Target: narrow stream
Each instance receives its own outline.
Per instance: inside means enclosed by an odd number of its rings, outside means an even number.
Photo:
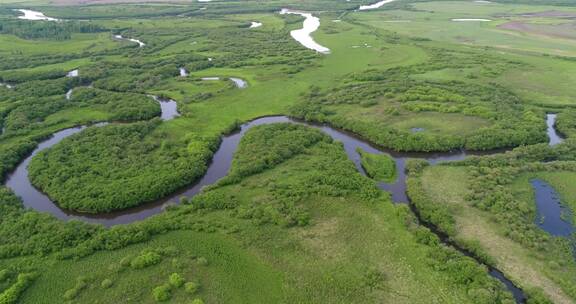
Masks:
[[[73,90],[73,88],[70,89],[66,92],[65,97],[66,100],[70,100],[72,96]]]
[[[245,80],[240,78],[234,77],[230,77],[228,78],[237,88],[242,89],[247,88],[248,86],[248,82]],[[218,81],[222,79],[221,77],[214,76],[212,77],[205,77],[199,78],[203,81]]]
[[[66,77],[72,78],[80,76],[79,75],[79,70],[77,69],[76,69],[69,71],[66,75]]]
[[[116,39],[121,40],[125,40],[137,43],[140,48],[145,46],[146,44],[141,41],[137,39],[123,37],[122,35],[114,35],[113,37]]]
[[[546,119],[547,127],[547,134],[549,138],[549,145],[552,146],[562,143],[565,140],[558,133],[555,127],[557,116],[558,115],[554,113],[551,113],[547,114],[547,121]]]
[[[264,24],[260,22],[257,22],[253,21],[249,27],[250,28],[257,28],[262,26]]]
[[[6,87],[8,89],[12,89],[13,87],[12,85],[5,83],[1,83],[0,81],[0,86]]]
[[[85,127],[78,127],[66,129],[55,133],[51,138],[39,144],[32,154],[25,159],[7,179],[6,186],[12,189],[22,200],[25,206],[43,212],[47,212],[62,220],[78,219],[83,221],[111,226],[130,223],[141,220],[159,213],[167,206],[178,202],[181,197],[189,198],[200,192],[203,187],[213,184],[223,177],[227,175],[239,143],[246,132],[255,126],[276,123],[292,123],[304,125],[321,130],[333,139],[342,143],[346,153],[361,174],[366,175],[361,162],[357,147],[367,152],[377,154],[387,153],[395,159],[397,172],[397,180],[392,183],[379,183],[378,188],[391,193],[393,201],[397,203],[409,203],[406,191],[406,176],[405,169],[406,161],[410,158],[423,159],[433,164],[443,161],[454,161],[464,159],[467,155],[492,154],[497,152],[472,153],[464,151],[429,153],[413,153],[397,152],[377,147],[350,133],[332,128],[326,125],[319,125],[295,120],[285,116],[273,116],[256,119],[242,125],[238,131],[223,137],[220,146],[214,155],[205,175],[196,183],[165,198],[133,208],[104,214],[84,214],[59,208],[50,198],[36,189],[29,181],[27,167],[33,157],[41,151],[51,147],[65,138],[82,131]],[[502,282],[514,296],[517,303],[525,303],[524,293],[510,281],[498,270],[488,266],[490,275]],[[178,116],[176,104],[173,100],[162,100],[157,97],[153,96],[160,104],[162,108],[162,119],[169,120]],[[469,256],[473,257],[470,253],[461,248],[429,223],[421,223],[436,233],[444,243]],[[547,116],[553,121],[547,125],[554,127],[555,116]],[[412,205],[414,213],[419,217],[418,212]]]

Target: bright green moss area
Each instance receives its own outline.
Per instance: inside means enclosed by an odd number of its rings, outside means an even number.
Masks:
[[[394,181],[396,178],[396,165],[394,159],[390,155],[386,154],[373,154],[366,152],[358,147],[357,151],[361,157],[361,163],[368,176],[378,181],[387,182],[389,183]]]

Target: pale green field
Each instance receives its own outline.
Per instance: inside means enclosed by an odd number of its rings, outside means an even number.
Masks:
[[[10,53],[19,52],[32,55],[43,54],[79,53],[83,51],[96,51],[114,48],[118,46],[118,43],[112,40],[109,33],[100,33],[98,34],[73,34],[72,40],[62,41],[50,41],[26,40],[10,35],[0,35],[0,53]]]
[[[557,55],[572,56],[576,55],[575,49],[576,45],[575,40],[557,38],[543,35],[526,34],[497,28],[498,25],[511,20],[529,20],[532,18],[522,18],[522,14],[555,10],[566,11],[576,13],[576,9],[570,8],[561,8],[549,6],[536,6],[497,4],[483,4],[470,1],[459,1],[455,2],[429,2],[412,4],[417,11],[375,11],[364,14],[355,14],[354,17],[361,21],[376,27],[412,36],[427,38],[438,41],[478,46],[484,46],[513,51],[530,51]],[[455,22],[451,19],[488,19],[492,22],[471,21],[467,22]],[[555,22],[561,22],[560,18]]]

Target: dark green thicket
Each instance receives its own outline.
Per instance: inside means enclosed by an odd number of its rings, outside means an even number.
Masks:
[[[14,284],[9,287],[0,293],[0,304],[15,304],[19,302],[18,300],[20,296],[33,282],[36,277],[36,274],[30,273],[23,273],[19,274]]]
[[[87,107],[91,106],[102,105],[102,109],[107,112],[112,113],[111,121],[137,121],[149,119],[160,115],[161,113],[159,104],[150,97],[140,94],[111,92],[88,88],[76,88],[70,102],[80,107]]]
[[[230,174],[210,189],[214,190],[194,197],[190,203],[197,208],[212,210],[231,210],[236,217],[251,220],[259,224],[272,223],[283,226],[306,225],[310,217],[303,206],[298,203],[314,195],[341,196],[356,194],[369,201],[380,196],[378,190],[355,172],[354,166],[348,162],[340,147],[333,144],[329,137],[318,130],[303,126],[285,123],[256,126],[244,136],[235,155]],[[319,159],[309,170],[310,173],[296,184],[292,182],[287,184],[281,182],[267,186],[270,190],[270,196],[255,199],[249,204],[239,204],[239,200],[218,189],[224,186],[240,182],[249,176],[271,169],[296,156],[309,154],[313,148],[324,150],[328,157]]]
[[[23,70],[6,72],[0,74],[0,78],[3,82],[12,83],[18,83],[35,80],[44,80],[60,78],[66,76],[67,71],[57,69],[55,70],[50,70],[39,72],[31,72]],[[76,81],[72,79],[68,79],[68,81]]]
[[[202,175],[206,169],[205,165],[212,155],[213,144],[197,145],[204,148],[197,150],[187,150],[188,143],[166,140],[163,134],[151,135],[161,121],[153,120],[149,122],[142,122],[126,125],[114,125],[98,128],[92,128],[66,139],[59,145],[41,153],[30,163],[29,174],[32,182],[44,191],[63,208],[92,213],[103,212],[127,208],[164,197],[181,187],[191,183]]]
[[[92,33],[106,31],[103,27],[93,24],[85,22],[60,22],[38,21],[10,20],[0,20],[0,34],[11,34],[24,39],[35,39],[58,40],[69,40],[73,33]]]
[[[307,127],[287,123],[259,126],[255,127],[256,130],[247,134],[243,137],[233,161],[232,169],[226,178],[220,182],[224,184],[237,182],[246,177],[263,171],[269,169],[290,158],[295,155],[302,153],[309,147],[321,141],[328,142],[332,141],[329,137],[318,130],[312,130]]]
[[[17,91],[39,96],[21,97],[18,103],[5,114],[4,123],[6,130],[6,136],[25,135],[32,130],[41,129],[47,126],[45,120],[48,116],[64,109],[77,108],[91,108],[110,113],[110,119],[114,121],[129,121],[149,119],[160,115],[160,106],[151,98],[141,94],[106,92],[101,90],[86,88],[75,88],[72,100],[67,100],[63,97],[67,90],[69,81],[56,81],[50,80],[48,85],[34,82],[28,82]],[[28,87],[31,91],[24,91]]]
[[[100,227],[87,224],[75,221],[67,222],[63,222],[47,214],[24,209],[20,201],[11,191],[4,187],[0,187],[0,239],[2,239],[0,246],[0,257],[3,258],[26,255],[43,255],[59,251],[65,248],[77,246],[93,236],[96,232],[101,231]]]
[[[576,137],[576,110],[569,109],[571,110],[565,110],[559,114],[558,114],[556,123],[556,127],[559,132],[563,135],[571,137]]]

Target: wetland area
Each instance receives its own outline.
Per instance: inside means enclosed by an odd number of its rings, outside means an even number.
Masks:
[[[189,2],[105,1],[93,6],[88,2],[3,1],[0,6],[0,165],[0,303],[375,303],[568,304],[576,302],[576,104],[573,17],[576,7],[566,0],[426,1],[399,0],[373,1],[205,1]]]

